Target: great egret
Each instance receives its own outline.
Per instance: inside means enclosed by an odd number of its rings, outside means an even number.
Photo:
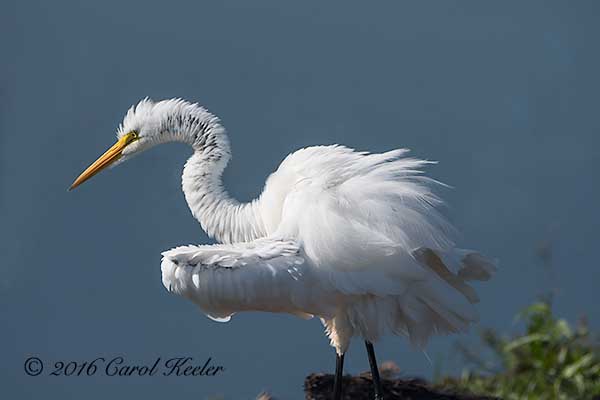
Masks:
[[[452,229],[435,208],[442,203],[430,188],[440,183],[421,175],[421,168],[431,162],[405,156],[408,150],[398,149],[379,154],[362,153],[340,145],[308,147],[288,155],[268,179],[260,197],[248,203],[240,203],[230,197],[222,186],[221,175],[230,158],[230,147],[226,133],[218,118],[199,105],[178,99],[155,102],[145,99],[129,109],[117,133],[117,142],[75,180],[71,187],[75,188],[106,167],[118,164],[158,144],[173,141],[188,143],[194,151],[183,170],[182,187],[191,212],[207,233],[222,244],[178,247],[162,253],[162,280],[166,289],[194,301],[211,319],[227,322],[234,313],[248,310],[288,313],[307,318],[318,315],[336,352],[334,399],[340,399],[344,355],[353,336],[363,337],[366,344],[376,400],[382,398],[381,385],[372,343],[386,332],[404,335],[415,345],[424,346],[431,334],[463,331],[478,318],[473,304],[480,300],[468,281],[489,279],[496,266],[477,252],[455,248],[449,236]]]

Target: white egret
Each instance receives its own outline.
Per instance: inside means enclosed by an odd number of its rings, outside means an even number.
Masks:
[[[336,352],[335,399],[340,399],[344,355],[353,336],[365,339],[373,379],[375,398],[381,399],[381,387],[372,343],[387,332],[406,336],[415,345],[424,346],[430,335],[463,331],[478,318],[474,305],[480,299],[467,281],[488,279],[495,270],[495,265],[477,252],[455,248],[450,236],[452,229],[436,209],[442,202],[431,189],[440,183],[421,175],[421,169],[431,162],[405,156],[408,150],[400,149],[378,154],[357,151],[340,145],[308,147],[290,154],[268,178],[262,194],[251,202],[241,203],[230,197],[223,187],[220,177],[230,158],[229,141],[219,119],[197,104],[178,99],[155,102],[145,99],[128,111],[117,133],[117,142],[74,181],[73,189],[106,167],[120,163],[158,144],[173,141],[188,143],[194,151],[183,170],[182,187],[191,212],[207,233],[222,244],[177,247],[164,252],[161,265],[163,283],[168,290],[194,301],[211,319],[227,322],[234,313],[248,310],[287,313],[307,318],[318,315]]]

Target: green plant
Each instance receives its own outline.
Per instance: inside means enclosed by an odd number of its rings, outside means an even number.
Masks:
[[[465,370],[460,378],[444,378],[438,383],[442,386],[458,390],[466,390],[474,393],[490,395],[508,399],[591,399],[600,395],[600,352],[598,342],[593,339],[586,324],[582,321],[573,329],[566,320],[554,318],[549,301],[541,301],[532,305],[519,314],[519,318],[526,320],[526,333],[508,340],[489,330],[483,331],[482,341],[495,355],[497,360],[496,365],[483,360],[466,347],[462,346],[461,351],[471,363],[475,364],[479,372]]]

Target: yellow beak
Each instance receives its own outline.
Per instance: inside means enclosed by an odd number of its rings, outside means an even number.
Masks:
[[[123,150],[128,144],[137,139],[137,134],[134,132],[130,132],[123,136],[110,148],[83,172],[77,178],[70,187],[69,190],[73,190],[80,185],[120,158]]]

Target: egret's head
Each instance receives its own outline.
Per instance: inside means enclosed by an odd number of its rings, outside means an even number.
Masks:
[[[70,190],[74,189],[104,169],[118,164],[150,147],[153,138],[157,133],[157,116],[153,111],[155,103],[148,99],[144,99],[136,106],[132,106],[127,113],[117,132],[117,142],[103,154],[83,172],[79,176],[73,183],[69,189]]]
[[[71,185],[70,190],[74,189],[104,169],[116,165],[157,144],[169,141],[179,141],[194,145],[195,141],[200,141],[202,137],[208,130],[218,126],[218,119],[200,106],[180,99],[173,99],[156,102],[146,98],[130,108],[127,113],[117,132],[117,142],[85,170]]]

